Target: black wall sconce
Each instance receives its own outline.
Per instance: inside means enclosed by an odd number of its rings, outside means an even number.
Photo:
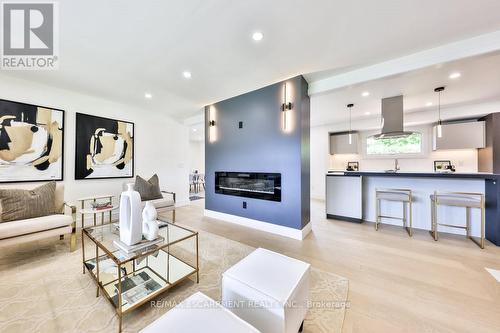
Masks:
[[[208,125],[208,141],[211,143],[216,141],[217,139],[216,126],[215,115],[215,111],[213,106],[210,106],[208,112],[208,120],[209,118]]]
[[[284,132],[288,132],[291,131],[292,127],[291,120],[291,112],[293,105],[291,101],[290,90],[287,82],[284,83],[283,92],[283,102],[281,106],[282,120],[282,128]]]

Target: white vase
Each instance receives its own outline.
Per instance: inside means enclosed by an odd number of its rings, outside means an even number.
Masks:
[[[157,217],[157,211],[155,207],[151,201],[147,201],[144,208],[142,212],[142,218],[143,222],[148,221],[156,221]]]
[[[143,221],[143,234],[146,239],[151,241],[156,239],[158,238],[159,230],[159,226],[157,220],[152,220],[154,221]]]
[[[156,222],[157,216],[157,211],[154,205],[149,201],[147,201],[144,208],[142,212],[143,229],[143,233],[144,237],[148,240],[155,240],[158,236],[159,231],[159,227],[157,221]]]
[[[139,193],[133,189],[134,184],[132,183],[127,184],[127,191],[122,192],[120,200],[120,214],[119,218],[120,236],[120,241],[129,246],[139,243],[142,239],[142,230],[141,207],[141,199]]]

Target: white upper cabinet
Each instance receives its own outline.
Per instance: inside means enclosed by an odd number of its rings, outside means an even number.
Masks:
[[[485,121],[472,121],[470,122],[443,124],[442,127],[442,136],[440,139],[437,135],[437,126],[433,126],[433,150],[446,149],[460,149],[483,148],[485,147]]]
[[[330,133],[329,141],[330,155],[339,154],[358,154],[358,133],[352,133],[352,137],[351,144],[349,142],[349,134],[347,133],[338,134],[334,133]]]

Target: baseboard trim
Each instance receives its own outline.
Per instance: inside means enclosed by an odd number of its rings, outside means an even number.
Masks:
[[[218,219],[227,222],[247,227],[290,238],[298,240],[302,240],[311,232],[312,228],[312,223],[310,222],[304,227],[301,229],[296,229],[288,227],[273,224],[253,219],[238,216],[219,212],[211,210],[205,209],[203,214],[207,217]]]
[[[337,215],[330,214],[326,214],[326,218],[329,219],[341,220],[344,221],[358,223],[363,223],[363,219]]]

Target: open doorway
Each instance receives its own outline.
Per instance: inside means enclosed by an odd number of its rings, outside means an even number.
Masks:
[[[204,204],[205,190],[205,145],[204,126],[203,122],[198,124],[194,124],[190,126],[189,145],[189,154],[190,158],[189,165],[190,170],[189,177],[189,195],[191,203]]]

